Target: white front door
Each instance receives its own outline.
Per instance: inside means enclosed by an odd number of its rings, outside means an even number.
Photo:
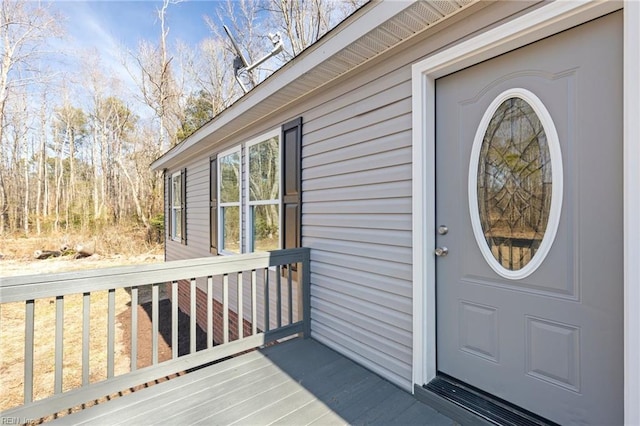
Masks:
[[[623,361],[622,108],[622,15],[620,11],[436,80],[436,196],[437,246],[449,252],[437,258],[437,371],[546,419],[562,424],[622,424],[623,409]]]

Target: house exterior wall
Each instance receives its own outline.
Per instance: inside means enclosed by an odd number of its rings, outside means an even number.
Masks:
[[[430,33],[372,61],[357,72],[302,100],[276,116],[264,120],[245,137],[227,143],[209,154],[221,151],[299,116],[303,118],[302,159],[302,245],[311,248],[311,299],[312,337],[353,359],[409,392],[412,387],[413,328],[412,295],[412,116],[411,65],[438,50],[529,6],[526,2],[504,5],[492,5],[479,10],[470,21],[462,14]],[[168,240],[166,251],[168,261],[209,255],[208,172],[208,155],[182,166],[187,168],[187,246]]]
[[[209,196],[209,157],[204,157],[188,163],[181,167],[186,167],[186,223],[187,243],[182,245],[180,241],[173,241],[165,231],[165,255],[167,261],[189,259],[209,256],[209,212],[208,208]],[[168,230],[169,218],[169,210],[165,207],[166,225]],[[169,197],[165,186],[165,205],[168,207]],[[168,176],[180,169],[180,168],[166,172]]]
[[[304,116],[302,161],[303,193],[302,226],[303,246],[311,248],[312,274],[312,337],[350,356],[393,382],[406,388],[410,385],[412,352],[411,211],[411,100],[410,69],[402,63],[399,68],[373,81],[355,81],[343,94],[308,111]]]

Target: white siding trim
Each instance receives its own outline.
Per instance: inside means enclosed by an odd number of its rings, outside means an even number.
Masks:
[[[624,173],[624,245],[625,285],[624,290],[625,298],[624,317],[625,329],[625,413],[624,418],[626,424],[640,424],[640,351],[640,122],[638,118],[640,114],[640,74],[640,1],[625,1],[624,8],[624,115],[623,133],[624,145],[623,149]]]
[[[423,385],[436,375],[435,349],[435,279],[434,256],[429,253],[435,248],[435,182],[434,165],[435,143],[435,79],[554,34],[619,9],[623,3],[594,1],[568,2],[559,1],[549,4],[461,43],[413,65],[412,72],[413,112],[413,262],[414,297],[413,310],[413,384]],[[640,424],[640,409],[637,403],[640,399],[640,214],[640,125],[637,119],[640,114],[640,88],[637,77],[640,73],[639,41],[640,37],[640,3],[627,0],[625,6],[624,47],[624,183],[624,220],[625,274],[624,283],[625,307],[625,424]]]

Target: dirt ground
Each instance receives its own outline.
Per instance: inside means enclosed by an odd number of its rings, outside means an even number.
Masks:
[[[149,302],[138,305],[138,343],[137,347],[138,355],[137,368],[142,368],[152,364],[152,324],[151,320],[152,310],[152,304],[150,300]],[[159,318],[158,361],[162,362],[171,359],[172,349],[171,339],[172,335],[171,322],[171,312],[172,304],[169,299],[164,299],[159,302]],[[190,344],[190,317],[178,309],[178,356],[189,354]],[[123,331],[121,344],[124,352],[131,354],[131,309],[128,309],[117,316],[118,325]],[[196,332],[196,343],[197,351],[206,348],[206,333],[198,326]]]
[[[148,253],[134,256],[119,255],[103,256],[98,254],[80,259],[74,259],[70,256],[65,256],[54,258],[39,260],[19,258],[8,258],[0,259],[0,278],[11,276],[62,272],[87,269],[95,269],[137,264],[146,264],[163,262],[163,254]]]

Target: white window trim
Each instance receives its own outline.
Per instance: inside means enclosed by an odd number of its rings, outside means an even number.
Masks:
[[[245,190],[245,212],[247,231],[246,252],[254,252],[254,249],[251,236],[253,227],[251,211],[250,210],[252,206],[261,205],[267,205],[278,204],[278,217],[281,218],[281,209],[282,189],[280,186],[278,199],[274,200],[270,200],[250,201],[250,171],[249,148],[274,137],[278,137],[278,153],[279,157],[278,166],[278,175],[281,176],[281,167],[280,160],[282,157],[282,148],[281,133],[280,129],[274,129],[254,138],[245,143],[245,159],[247,167],[244,180]],[[282,248],[282,233],[280,229],[279,236],[279,248]]]
[[[177,171],[171,175],[170,188],[171,194],[170,201],[171,199],[170,212],[171,240],[173,241],[182,242],[182,233],[185,231],[181,228],[180,235],[176,235],[176,216],[175,214],[176,210],[180,210],[181,214],[181,222],[182,220],[182,215],[186,213],[182,211],[182,203],[176,208],[174,205],[175,198],[174,183],[174,179],[182,175],[182,171]],[[180,182],[181,199],[186,195],[182,193],[182,182]]]
[[[253,252],[252,242],[247,239],[251,232],[252,227],[250,210],[251,206],[258,205],[278,204],[279,217],[281,217],[281,209],[282,189],[281,187],[278,199],[274,200],[270,200],[250,201],[249,186],[250,171],[249,154],[249,148],[273,137],[277,137],[279,142],[279,158],[282,158],[282,145],[280,128],[277,128],[262,134],[222,152],[217,155],[217,176],[218,224],[218,240],[219,254],[224,255],[232,255],[239,254],[223,249],[224,233],[222,207],[239,206],[239,216],[240,230],[239,234],[240,242],[240,253]],[[239,152],[240,160],[239,202],[227,203],[222,203],[220,191],[222,179],[222,168],[220,158]],[[279,247],[282,247],[282,232],[279,232]],[[281,165],[279,164],[279,173],[281,173]]]
[[[233,255],[243,253],[242,240],[243,242],[243,225],[242,192],[243,157],[242,154],[242,145],[239,145],[218,154],[217,159],[217,181],[218,219],[217,223],[218,229],[218,240],[219,254],[224,255]],[[238,202],[222,203],[221,196],[220,190],[222,185],[222,167],[221,158],[235,153],[238,153],[240,158],[239,166],[238,193]],[[236,205],[239,209],[239,253],[232,252],[224,249],[224,223],[222,211],[223,207],[232,207]]]
[[[460,43],[413,65],[412,70],[412,143],[413,216],[413,383],[422,386],[436,376],[436,350],[435,257],[431,254],[435,246],[435,80],[441,77],[599,17],[624,7],[624,116],[623,120],[624,180],[624,327],[625,360],[624,373],[624,418],[626,424],[640,424],[640,354],[640,214],[640,123],[637,119],[640,114],[640,83],[637,77],[640,73],[640,2],[559,1],[548,4]]]

